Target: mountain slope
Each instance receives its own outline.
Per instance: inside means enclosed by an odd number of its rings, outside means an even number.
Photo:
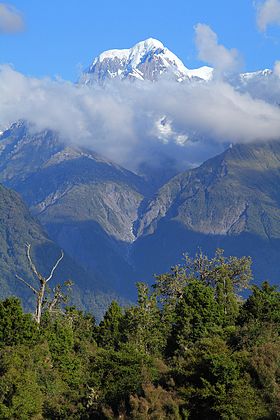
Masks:
[[[15,278],[16,274],[20,275],[35,285],[37,280],[33,278],[26,256],[26,243],[30,243],[33,257],[37,268],[45,275],[47,275],[60,254],[61,248],[51,241],[43,230],[37,220],[33,218],[17,193],[0,185],[0,282],[1,286],[0,291],[1,298],[14,294],[22,298],[26,307],[33,307],[34,303],[34,296],[30,290]],[[94,298],[94,293],[102,292],[102,287],[98,284],[98,280],[94,276],[90,276],[66,254],[65,255],[55,274],[50,287],[53,287],[57,282],[62,283],[67,280],[71,279],[75,282],[73,300],[82,307],[85,307],[86,300],[81,297],[81,289],[90,291],[93,300]]]
[[[143,179],[113,163],[85,149],[65,146],[54,132],[47,131],[35,134],[28,129],[27,124],[21,123],[15,125],[0,137],[0,180],[6,185],[15,189],[21,194],[31,210],[44,226],[51,238],[67,251],[75,261],[90,273],[98,273],[107,288],[129,295],[134,289],[133,281],[127,281],[133,277],[133,269],[128,260],[128,247],[135,239],[133,227],[138,215],[138,209],[144,196],[150,191]],[[32,158],[38,154],[38,160]]]
[[[255,261],[256,274],[259,279],[264,275],[268,275],[274,281],[278,280],[280,269],[278,263],[280,247],[280,142],[249,145],[236,145],[226,151],[221,155],[209,160],[198,168],[178,175],[160,189],[157,195],[148,205],[140,221],[137,233],[140,239],[135,245],[133,256],[136,266],[140,267],[148,254],[150,262],[147,266],[146,274],[154,264],[154,270],[164,270],[175,261],[180,261],[183,252],[195,252],[200,246],[203,250],[213,253],[216,247],[225,248],[228,254],[251,255]],[[159,250],[159,254],[153,252],[153,248]]]
[[[276,142],[233,146],[220,155],[207,161],[198,168],[181,173],[161,187],[154,198],[150,199],[152,192],[142,178],[87,150],[65,146],[54,133],[48,131],[35,134],[19,123],[0,137],[0,180],[21,193],[32,212],[39,219],[51,238],[67,251],[77,265],[82,266],[89,278],[97,276],[97,282],[95,286],[130,298],[135,291],[134,282],[142,278],[151,278],[152,273],[166,270],[182,257],[183,252],[196,252],[199,247],[212,254],[217,246],[224,248],[228,254],[250,255],[254,258],[256,275],[260,280],[265,272],[274,281],[279,274],[278,263],[280,243],[280,143]]]
[[[67,251],[77,265],[84,268],[87,278],[97,278],[95,283],[78,281],[82,289],[102,289],[128,297],[133,296],[135,280],[151,278],[152,273],[166,270],[182,257],[183,252],[195,253],[200,247],[211,255],[217,247],[225,248],[227,254],[242,255],[251,255],[255,262],[255,272],[258,279],[265,275],[276,281],[280,273],[278,266],[280,247],[280,143],[276,142],[233,146],[220,155],[207,161],[198,168],[181,173],[163,186],[150,202],[151,191],[140,177],[87,150],[66,147],[54,133],[46,132],[35,135],[17,124],[10,132],[5,132],[0,141],[1,180],[19,191],[32,211],[41,222],[51,238]],[[31,152],[34,147],[39,157],[40,165]]]
[[[278,185],[280,174],[280,142],[266,144],[252,145],[237,145],[229,149],[221,155],[209,160],[198,168],[181,174],[174,178],[160,190],[155,200],[151,202],[140,224],[139,234],[143,234],[163,217],[173,218],[192,230],[209,234],[232,234],[247,231],[267,238],[278,237],[280,230],[277,224],[273,223],[273,217],[270,221],[270,228],[266,227],[263,219],[258,219],[257,224],[253,223],[253,214],[259,212],[259,206],[263,207],[270,216],[275,213],[277,221],[279,216],[280,192]]]

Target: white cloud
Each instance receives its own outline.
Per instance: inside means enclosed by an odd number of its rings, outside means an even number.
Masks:
[[[274,69],[273,71],[276,76],[280,77],[280,61],[278,61],[280,60],[276,61],[274,65]]]
[[[275,24],[280,25],[280,1],[278,0],[266,0],[261,2],[257,8],[257,20],[258,28],[262,31],[264,32],[267,28],[268,24],[269,25]]]
[[[22,15],[13,7],[8,4],[4,3],[0,3],[0,33],[14,33],[22,31],[24,28],[24,21]]]
[[[219,44],[217,35],[208,25],[199,23],[195,27],[195,33],[196,37],[195,40],[199,58],[214,67],[219,74],[236,72],[240,68],[241,62],[237,49],[227,49],[222,45]]]
[[[280,112],[279,107],[259,99],[255,99],[247,93],[240,93],[227,83],[220,81],[205,83],[177,83],[165,80],[157,83],[142,82],[136,83],[114,82],[105,89],[75,85],[68,82],[45,79],[28,78],[17,72],[8,66],[0,66],[0,125],[6,126],[19,119],[28,120],[35,125],[36,130],[51,129],[58,131],[64,140],[74,144],[88,147],[131,169],[136,169],[144,162],[155,164],[166,157],[182,167],[191,166],[204,160],[222,151],[225,143],[261,141],[279,139],[280,127]],[[280,78],[274,77],[271,81],[280,92]]]

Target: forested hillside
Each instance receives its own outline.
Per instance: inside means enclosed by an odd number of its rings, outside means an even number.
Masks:
[[[211,260],[201,253],[192,259],[186,255],[184,265],[173,267],[170,272],[155,277],[155,284],[151,289],[144,283],[138,283],[138,304],[122,309],[116,302],[112,302],[100,324],[96,323],[92,315],[82,313],[73,307],[46,305],[40,326],[35,322],[31,314],[25,314],[17,297],[0,301],[0,419],[209,419],[277,419],[280,415],[280,386],[279,382],[280,364],[280,292],[266,282],[260,286],[250,286],[251,276],[251,258],[224,257],[219,249]],[[249,288],[251,292],[245,301],[240,295]]]

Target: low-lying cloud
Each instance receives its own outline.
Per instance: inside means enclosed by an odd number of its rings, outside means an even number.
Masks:
[[[257,10],[257,22],[259,30],[263,32],[266,31],[266,30],[268,26],[273,24],[280,25],[280,1],[278,0],[264,0],[258,5]]]
[[[57,131],[65,141],[78,146],[86,146],[127,167],[136,170],[144,162],[157,164],[158,159],[166,157],[182,167],[192,166],[223,150],[225,144],[240,142],[264,141],[279,139],[280,129],[280,113],[279,106],[237,91],[228,83],[218,80],[206,83],[198,82],[179,83],[163,80],[156,83],[144,82],[135,83],[125,82],[113,82],[103,88],[77,85],[60,80],[28,78],[5,65],[0,67],[0,125],[7,126],[15,121],[21,119],[27,120],[34,124],[36,130],[51,129]],[[274,75],[273,82],[280,92],[280,79]]]
[[[0,3],[0,33],[4,34],[8,34],[20,32],[24,29],[24,21],[22,16],[19,11],[10,5],[5,3]]]

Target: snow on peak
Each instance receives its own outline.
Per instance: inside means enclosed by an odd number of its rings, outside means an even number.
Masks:
[[[102,62],[105,60],[112,60],[116,59],[123,60],[128,60],[132,58],[136,61],[135,58],[138,58],[149,52],[154,52],[157,50],[164,50],[164,46],[161,42],[153,38],[149,38],[145,40],[138,43],[133,47],[129,49],[114,49],[103,52],[99,56],[95,58],[90,68],[91,69],[98,62]]]
[[[212,79],[213,69],[205,66],[198,69],[191,70],[187,69],[181,60],[158,40],[153,38],[149,38],[139,42],[130,49],[114,49],[103,52],[99,56],[95,58],[93,62],[81,79],[81,83],[90,84],[94,82],[102,83],[107,80],[115,79],[146,80],[155,81],[159,79],[162,75],[166,75],[177,81],[182,81],[192,79],[201,79],[207,81]]]
[[[125,59],[126,60],[129,56],[129,49],[111,49],[113,50],[109,50],[102,53],[97,57],[94,60],[91,66],[91,69],[98,61],[101,62],[102,62],[107,59],[110,60],[112,60],[116,58],[121,60]]]
[[[194,77],[197,78],[201,79],[205,81],[210,81],[213,77],[213,73],[214,69],[210,67],[206,66],[204,66],[199,68],[190,70],[190,68],[187,73],[190,78]]]
[[[160,49],[162,50],[165,48],[163,44],[159,40],[152,38],[148,38],[148,39],[139,42],[131,49],[143,50],[148,51]]]
[[[273,73],[273,71],[269,69],[263,69],[265,70],[261,70],[252,72],[242,73],[240,76],[242,80],[248,81],[257,78],[268,77],[272,75]]]
[[[127,78],[132,79],[149,80],[153,81],[158,80],[159,76],[168,72],[178,80],[183,79],[187,77],[187,69],[178,57],[169,50],[159,41],[153,38],[149,38],[140,42],[129,49],[115,49],[106,51],[96,57],[92,64],[89,68],[82,81],[86,83],[94,80],[98,82],[114,78],[123,79]]]
[[[194,69],[188,69],[178,57],[162,44],[159,40],[153,38],[149,38],[139,42],[129,49],[114,49],[103,52],[99,56],[95,58],[91,65],[81,78],[79,83],[86,84],[104,83],[109,80],[116,79],[122,80],[127,79],[132,81],[137,80],[142,80],[157,81],[163,76],[167,77],[179,82],[188,81],[208,82],[213,79],[214,69],[208,66],[204,66]],[[258,71],[238,74],[230,78],[228,82],[239,89],[241,86],[245,86],[258,80],[269,81],[271,77],[275,77],[276,73],[268,69]]]

